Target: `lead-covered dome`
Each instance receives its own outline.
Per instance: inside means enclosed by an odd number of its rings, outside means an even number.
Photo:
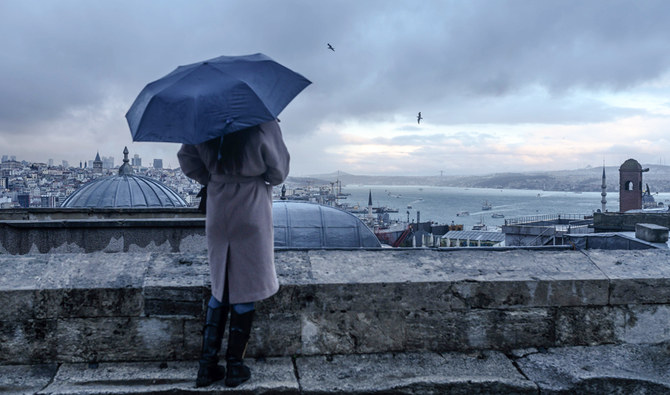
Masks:
[[[60,207],[69,208],[152,208],[175,207],[187,207],[186,202],[174,191],[160,182],[151,178],[134,174],[132,168],[129,164],[127,147],[124,151],[124,164],[120,167],[117,175],[96,179],[86,184],[67,197]]]
[[[332,207],[311,203],[288,201],[273,201],[274,243],[275,248],[342,248],[381,247],[380,242],[372,231],[358,218],[352,214]]]

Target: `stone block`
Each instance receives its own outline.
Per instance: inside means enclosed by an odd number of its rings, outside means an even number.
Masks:
[[[141,393],[210,393],[214,394],[227,393],[258,394],[266,393],[289,394],[299,394],[299,386],[294,374],[293,364],[290,358],[267,359],[260,361],[248,358],[244,361],[250,368],[252,372],[251,380],[234,389],[225,387],[223,381],[217,382],[208,387],[196,389],[194,384],[199,364],[195,361],[179,362],[140,362],[118,363],[99,363],[93,368],[88,364],[63,364],[51,384],[37,394],[118,394]]]
[[[608,280],[604,279],[569,279],[518,281],[462,281],[453,284],[451,291],[454,298],[460,300],[464,308],[516,308],[539,307],[592,305],[606,305],[608,301]]]
[[[199,358],[202,345],[202,333],[204,321],[204,316],[203,318],[191,319],[187,319],[183,321],[183,344],[181,350],[178,350],[177,355],[177,360],[196,360]],[[226,332],[223,337],[223,344],[221,354],[222,359],[225,354],[226,341],[228,340],[227,327]]]
[[[311,263],[308,251],[278,250],[275,253],[275,265],[277,274],[280,284],[295,284],[300,285],[313,283],[313,278],[311,270]]]
[[[89,254],[51,254],[47,256],[49,260],[40,282],[40,289],[97,289],[142,288],[147,270],[151,261],[151,255],[147,253],[129,254],[116,254],[93,253]]]
[[[310,304],[305,306],[304,310],[310,312],[361,312],[372,311],[383,312],[412,311],[418,309],[443,310],[449,310],[453,308],[462,308],[461,301],[453,296],[452,284],[448,282],[418,283],[403,282],[399,283],[384,283],[378,282],[363,285],[359,283],[339,284],[322,284],[311,287],[313,293],[309,298]]]
[[[183,353],[184,326],[182,320],[172,319],[118,317],[110,318],[65,319],[58,320],[57,333],[57,353],[59,362],[124,361],[174,360]]]
[[[635,237],[642,240],[653,243],[666,243],[668,240],[668,229],[667,227],[649,223],[635,223]]]
[[[306,393],[388,394],[448,393],[453,394],[537,394],[537,386],[522,376],[504,355],[494,352],[485,352],[471,355],[423,353],[318,356],[297,358],[296,363],[302,391]]]
[[[538,385],[540,393],[555,394],[664,394],[670,392],[670,356],[666,345],[604,345],[588,347],[567,347],[552,349],[542,353],[533,353],[517,360],[517,365],[523,374]]]
[[[422,311],[417,311],[406,313],[405,318],[406,323],[405,346],[405,350],[410,351],[422,351],[431,350],[435,351],[460,350],[468,348],[468,326],[465,319],[467,313],[464,311],[436,311],[430,310]]]
[[[148,316],[165,316],[180,315],[204,317],[206,300],[209,295],[209,287],[204,286],[210,275],[206,257],[202,255],[176,254],[154,254],[145,277],[143,293],[144,299],[144,314]]]
[[[301,339],[302,323],[299,315],[292,313],[283,313],[257,312],[251,334],[247,350],[247,355],[251,357],[284,356],[289,356],[301,353],[302,349]]]
[[[336,312],[310,313],[305,313],[302,318],[301,342],[302,344],[301,353],[305,355],[324,354],[359,353],[365,353],[404,350],[405,326],[404,314],[400,312]]]
[[[624,324],[623,332],[618,339],[624,343],[641,344],[651,344],[665,342],[670,342],[670,327],[668,324],[670,321],[670,306],[666,305],[633,305],[620,308]]]
[[[111,317],[140,316],[143,310],[142,288],[132,288],[128,287],[126,288],[62,289],[60,296],[61,303],[59,307],[58,314],[58,318],[73,317],[83,318],[86,317]]]
[[[47,364],[45,365],[18,365],[0,366],[0,392],[7,394],[33,394],[38,392],[51,382],[58,369],[58,365],[54,364]]]
[[[0,255],[0,292],[24,290],[36,290],[41,282],[47,267],[49,257],[44,255],[18,256],[4,255]]]
[[[441,267],[440,252],[431,250],[388,250],[383,253],[372,250],[310,250],[308,253],[313,281],[320,284],[393,283],[409,281],[414,282],[435,281],[433,274],[437,275],[442,270],[435,270]]]
[[[610,280],[610,305],[621,305],[655,303],[670,303],[670,251],[656,250],[615,251],[590,250],[586,252],[589,257],[602,271]]]
[[[524,310],[480,310],[445,312],[413,312],[407,316],[407,350],[432,350],[445,351],[454,350],[489,349],[508,350],[516,348],[537,347],[547,347],[554,344],[554,329],[552,313],[547,309],[536,308]]]
[[[56,331],[57,323],[55,320],[34,320],[7,321],[0,321],[0,364],[35,364],[48,363],[56,361],[58,354],[56,345],[59,338]]]
[[[33,304],[36,291],[32,290],[0,290],[0,307],[2,320],[11,321],[27,320],[36,318],[35,309]]]
[[[256,309],[259,314],[266,313],[291,313],[298,314],[302,311],[312,311],[315,309],[314,305],[317,291],[320,287],[319,285],[299,284],[281,284],[277,293],[269,298],[256,303]]]
[[[624,332],[624,315],[621,309],[607,306],[605,307],[575,307],[556,309],[554,318],[557,346],[569,346],[596,345],[612,343],[618,343],[621,339]]]

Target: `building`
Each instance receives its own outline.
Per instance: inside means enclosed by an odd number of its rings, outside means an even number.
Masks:
[[[100,159],[102,159],[102,167],[105,169],[110,169],[114,168],[114,157],[104,157],[104,156]]]
[[[17,195],[17,201],[20,207],[25,208],[31,207],[30,206],[30,195],[25,193],[22,193]]]
[[[49,195],[42,195],[41,198],[41,207],[45,208],[49,208],[58,207],[59,205],[59,199],[57,196]]]
[[[131,165],[138,168],[142,166],[142,162],[140,156],[137,154],[135,154],[132,159]]]
[[[163,163],[162,159],[154,159],[153,162],[153,167],[156,169],[162,169],[163,167]]]
[[[499,247],[505,245],[505,234],[500,232],[488,231],[474,231],[450,231],[441,237],[440,246],[445,247]]]
[[[648,168],[643,169],[639,162],[634,159],[628,159],[623,163],[619,169],[620,176],[619,183],[620,204],[619,211],[624,212],[631,210],[638,210],[642,208],[642,196],[643,192],[642,173],[650,170]]]
[[[102,174],[103,164],[103,163],[100,157],[99,153],[96,153],[96,156],[93,162],[93,169],[94,173]]]
[[[556,215],[540,215],[524,217],[520,217],[512,219],[506,219],[502,229],[505,239],[505,246],[536,246],[563,245],[567,244],[567,240],[566,236],[569,234],[580,234],[593,233],[593,220],[592,216],[573,214],[560,214]]]

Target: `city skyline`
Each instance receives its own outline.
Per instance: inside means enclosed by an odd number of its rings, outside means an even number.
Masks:
[[[0,41],[5,55],[0,63],[0,144],[7,153],[29,161],[67,160],[71,165],[90,158],[91,152],[118,158],[124,146],[148,162],[161,158],[165,167],[177,168],[177,143],[132,143],[124,115],[143,86],[182,65],[217,56],[263,52],[313,81],[280,115],[284,136],[292,156],[291,176],[301,176],[342,171],[354,174],[383,175],[485,174],[506,171],[550,171],[619,164],[631,157],[645,163],[665,163],[670,141],[666,136],[670,126],[670,28],[665,20],[670,4],[663,1],[466,1],[327,1],[321,2],[287,1],[215,2],[197,1],[89,2],[77,0],[39,2],[7,0],[0,7]]]

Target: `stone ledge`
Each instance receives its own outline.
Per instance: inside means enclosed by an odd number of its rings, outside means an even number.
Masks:
[[[632,251],[456,250],[289,250],[276,253],[276,262],[281,288],[277,295],[258,304],[257,319],[248,352],[250,356],[274,356],[375,353],[413,351],[509,350],[519,348],[631,343],[639,344],[669,341],[670,294],[670,252],[658,250]],[[103,361],[191,360],[197,357],[202,319],[209,286],[206,254],[123,253],[111,254],[98,253],[0,256],[0,364]]]
[[[462,353],[452,352],[439,353],[431,352],[370,354],[271,358],[256,360],[248,358],[247,362],[252,371],[252,380],[234,389],[226,388],[220,381],[207,388],[194,388],[197,365],[195,361],[171,362],[76,364],[33,366],[0,366],[0,390],[8,392],[47,394],[207,393],[280,394],[401,394],[413,393],[496,394],[576,393],[585,394],[624,393],[668,393],[670,389],[670,356],[667,343],[652,345],[609,345],[605,346],[515,350],[506,355],[500,352],[488,351]]]
[[[643,223],[635,224],[635,237],[651,243],[666,243],[668,240],[668,229],[667,227],[654,224]]]

